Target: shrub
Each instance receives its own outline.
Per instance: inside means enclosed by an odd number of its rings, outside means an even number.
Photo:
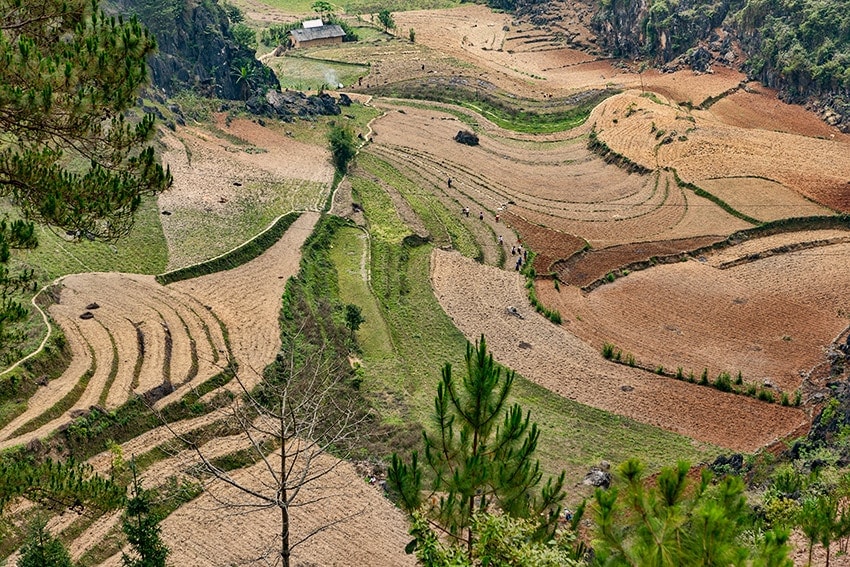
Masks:
[[[786,392],[782,392],[781,395],[781,400],[780,402],[782,406],[789,406],[790,404],[789,396]]]
[[[701,385],[709,385],[708,371],[705,367],[701,375],[699,383]]]
[[[616,278],[614,274],[611,272],[609,272],[605,277],[606,281],[610,283],[610,282],[614,282]]]
[[[349,164],[356,154],[356,144],[353,131],[349,126],[334,124],[328,132],[328,140],[334,166],[339,173],[346,173]]]
[[[719,390],[726,392],[732,391],[732,385],[731,378],[729,374],[725,372],[721,372],[718,376],[714,384],[714,387]]]
[[[739,370],[736,377],[735,381],[735,385],[743,385],[743,381],[742,372]]]
[[[602,350],[602,354],[605,359],[611,360],[613,357],[615,346],[612,344],[607,342],[603,344]]]
[[[655,373],[659,375],[664,375],[664,369],[663,365],[660,365],[656,368]]]
[[[679,380],[683,380],[684,376],[682,367],[678,367],[676,371],[675,377]]]
[[[794,396],[793,405],[798,407],[801,403],[802,397],[802,393],[799,389],[795,391]]]
[[[748,384],[745,391],[745,394],[749,396],[755,396],[757,391],[757,387],[753,384]]]
[[[634,355],[630,353],[629,352],[626,356],[626,364],[631,367],[637,366],[636,365],[636,361]]]
[[[775,397],[772,391],[765,388],[760,388],[757,393],[757,399],[767,402],[772,403],[775,401]]]

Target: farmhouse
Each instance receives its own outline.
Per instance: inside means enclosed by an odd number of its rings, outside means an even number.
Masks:
[[[302,27],[304,28],[295,29],[290,32],[291,36],[291,43],[293,48],[306,47],[310,47],[341,43],[345,33],[339,25],[325,25],[310,27]]]

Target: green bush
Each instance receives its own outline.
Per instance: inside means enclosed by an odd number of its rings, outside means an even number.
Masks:
[[[699,382],[700,385],[708,385],[710,384],[708,376],[708,369],[706,368],[705,367],[701,375]]]
[[[775,402],[775,397],[772,391],[768,389],[764,388],[760,388],[757,393],[757,399],[771,403]]]
[[[732,385],[731,378],[729,374],[725,372],[721,372],[718,376],[714,384],[715,388],[721,391],[728,392],[732,392]]]
[[[616,347],[612,344],[607,342],[603,344],[602,350],[602,354],[605,359],[611,360],[613,357],[614,351]]]

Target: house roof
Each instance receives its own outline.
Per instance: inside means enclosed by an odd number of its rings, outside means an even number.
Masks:
[[[322,19],[315,19],[313,20],[307,20],[303,21],[302,26],[304,28],[315,28],[323,26],[324,24]]]
[[[333,25],[327,25],[315,28],[304,28],[291,30],[291,34],[296,40],[300,42],[320,39],[342,37],[346,35],[340,26],[335,24]]]

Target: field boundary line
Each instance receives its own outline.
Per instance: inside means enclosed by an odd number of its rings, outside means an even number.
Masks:
[[[66,276],[60,276],[53,281],[43,286],[31,299],[31,303],[40,314],[47,328],[46,334],[37,349],[20,359],[0,373],[0,377],[10,372],[29,359],[37,355],[43,350],[53,331],[53,327],[48,316],[45,312],[36,302],[38,296],[49,287],[55,285]]]

